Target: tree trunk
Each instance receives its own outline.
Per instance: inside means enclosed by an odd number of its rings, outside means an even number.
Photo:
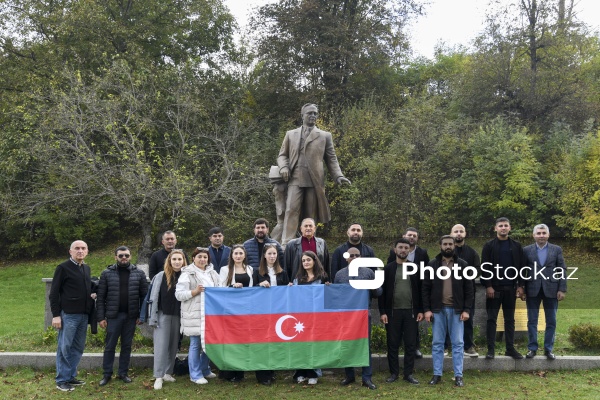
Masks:
[[[142,240],[141,245],[139,249],[138,256],[138,264],[148,264],[150,258],[152,254],[153,242],[152,229],[154,217],[152,212],[146,212],[140,219],[140,225],[142,236]]]

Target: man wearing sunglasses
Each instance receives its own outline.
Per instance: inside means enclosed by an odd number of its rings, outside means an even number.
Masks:
[[[103,377],[99,383],[100,387],[105,385],[112,379],[115,350],[119,337],[121,338],[121,347],[117,377],[125,383],[130,383],[131,379],[128,374],[132,343],[136,326],[142,323],[139,319],[141,303],[146,295],[148,287],[145,273],[130,262],[131,252],[127,246],[120,246],[115,251],[115,257],[116,263],[108,267],[101,273],[97,296],[97,317],[101,328],[106,329],[105,347],[103,359]]]

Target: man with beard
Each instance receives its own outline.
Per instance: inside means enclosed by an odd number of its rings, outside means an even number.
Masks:
[[[423,318],[421,287],[421,281],[418,274],[403,276],[403,265],[406,261],[411,248],[408,239],[402,238],[397,240],[394,247],[397,256],[395,261],[387,264],[384,270],[384,278],[383,291],[379,299],[380,320],[385,325],[386,331],[388,364],[391,375],[386,379],[387,384],[397,380],[399,376],[399,369],[398,352],[400,344],[404,341],[404,357],[403,380],[415,385],[420,383],[413,375],[418,324]]]
[[[254,237],[245,241],[243,245],[246,251],[246,261],[248,265],[252,266],[254,270],[258,271],[259,266],[263,253],[264,244],[275,244],[278,255],[278,260],[282,268],[285,268],[283,251],[281,245],[276,240],[272,239],[268,236],[269,232],[269,222],[263,218],[259,218],[254,223]]]
[[[487,350],[486,359],[494,359],[497,322],[498,314],[501,306],[503,311],[506,347],[505,355],[519,360],[524,357],[514,348],[515,316],[516,297],[522,297],[524,291],[519,284],[519,276],[525,264],[525,256],[521,244],[508,236],[511,229],[509,218],[501,217],[496,220],[495,231],[497,237],[485,244],[482,250],[482,275],[480,281],[486,288],[487,327],[486,331],[487,341]],[[510,270],[516,268],[516,275]]]
[[[347,231],[348,238],[347,242],[337,247],[333,253],[331,267],[332,280],[335,279],[336,272],[346,267],[349,264],[343,255],[351,248],[355,248],[358,250],[361,257],[375,257],[374,249],[362,242],[363,233],[362,226],[357,223],[352,223]]]
[[[429,262],[429,258],[427,250],[418,246],[419,234],[416,228],[408,227],[403,237],[409,241],[410,245],[410,250],[406,261],[416,264],[418,268],[421,268],[421,263],[426,266]],[[417,326],[416,353],[416,358],[420,359],[423,357],[420,351],[420,333]],[[396,254],[393,248],[387,260],[388,264],[395,261]]]
[[[141,324],[139,317],[141,303],[147,293],[148,287],[145,273],[130,263],[131,255],[130,249],[125,246],[120,246],[115,251],[115,263],[103,271],[100,278],[97,296],[97,316],[100,327],[106,330],[105,346],[103,360],[103,377],[99,383],[100,387],[106,385],[112,378],[115,350],[119,337],[121,342],[118,372],[117,377],[125,383],[131,383],[131,379],[128,375],[132,344],[136,326]]]
[[[455,386],[460,387],[464,386],[463,375],[463,339],[464,321],[469,319],[469,310],[472,306],[473,300],[473,284],[463,276],[462,271],[468,265],[465,261],[458,258],[454,251],[455,247],[454,238],[449,235],[444,235],[439,241],[441,252],[428,265],[434,271],[426,271],[422,285],[422,297],[425,321],[432,322],[433,340],[432,344],[433,376],[429,383],[431,385],[437,384],[441,381],[444,358],[444,342],[448,331],[451,338],[453,367],[455,378]],[[456,264],[458,269],[452,270]]]
[[[455,254],[460,258],[466,261],[468,266],[474,266],[479,272],[480,264],[480,258],[477,252],[471,247],[465,244],[466,230],[464,226],[460,224],[457,224],[452,227],[450,235],[455,239]],[[475,357],[479,355],[476,350],[474,345],[473,326],[473,322],[475,307],[475,300],[469,311],[470,318],[464,321],[464,352],[466,356]],[[450,340],[448,335],[446,339],[447,348],[449,348]],[[475,294],[475,279],[472,280],[473,287],[473,291]]]

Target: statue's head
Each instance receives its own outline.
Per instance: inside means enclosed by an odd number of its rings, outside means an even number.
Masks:
[[[316,122],[316,120],[318,116],[318,108],[316,104],[308,103],[302,107],[301,112],[302,119],[303,123],[303,125],[308,126],[314,126]]]

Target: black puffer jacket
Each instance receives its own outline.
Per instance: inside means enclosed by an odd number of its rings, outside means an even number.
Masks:
[[[97,295],[97,320],[100,321],[110,318],[116,318],[118,314],[120,301],[120,291],[118,266],[113,264],[103,271],[101,275]],[[128,314],[129,318],[139,318],[141,304],[147,292],[148,288],[146,274],[131,263],[128,268],[130,272],[128,290],[129,295],[128,304]]]

